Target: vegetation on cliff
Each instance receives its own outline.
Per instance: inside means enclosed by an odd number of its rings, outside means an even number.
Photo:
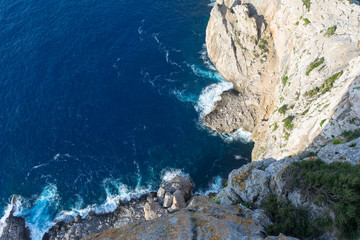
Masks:
[[[331,219],[322,217],[314,218],[311,217],[311,213],[309,209],[305,207],[297,207],[288,200],[280,201],[277,198],[275,194],[269,194],[268,197],[263,200],[262,204],[262,208],[266,209],[271,218],[274,223],[267,227],[267,233],[271,235],[278,235],[281,233],[292,236],[302,239],[312,237],[310,238],[317,237],[324,233],[326,229],[331,226]]]
[[[285,173],[285,179],[287,179],[287,186],[293,187],[293,190],[299,190],[304,197],[312,201],[319,206],[327,206],[335,213],[334,224],[340,231],[342,235],[339,237],[346,239],[357,239],[360,235],[360,165],[351,165],[350,163],[342,162],[335,162],[328,164],[318,159],[316,160],[309,160],[297,162],[294,162]]]

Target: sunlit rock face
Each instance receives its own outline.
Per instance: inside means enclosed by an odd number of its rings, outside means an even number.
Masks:
[[[211,113],[204,118],[205,122],[209,127],[222,132],[231,132],[240,128],[252,132],[252,138],[255,142],[253,153],[253,160],[259,160],[270,157],[278,159],[297,154],[305,149],[310,150],[320,146],[340,135],[343,131],[359,129],[360,120],[360,6],[346,1],[309,1],[310,5],[304,5],[303,1],[280,0],[228,1],[219,0],[212,10],[207,29],[206,42],[209,55],[219,71],[225,78],[233,83],[235,91],[223,93],[222,99]]]

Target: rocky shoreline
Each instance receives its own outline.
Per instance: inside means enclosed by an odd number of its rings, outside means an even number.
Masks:
[[[209,196],[203,195],[192,195],[192,184],[190,178],[180,176],[176,175],[171,181],[162,183],[162,184],[157,192],[151,192],[129,201],[121,201],[114,212],[102,214],[97,214],[91,211],[84,219],[79,215],[68,223],[62,221],[57,223],[43,236],[42,240],[57,240],[64,239],[68,240],[91,239],[105,239],[102,234],[108,231],[112,232],[116,229],[128,229],[123,231],[124,236],[116,234],[119,239],[163,239],[191,239],[195,237],[199,239],[212,239],[212,237],[205,237],[220,225],[224,227],[219,233],[215,233],[213,237],[227,235],[233,239],[246,236],[255,236],[263,238],[267,237],[265,230],[266,225],[270,223],[269,219],[262,210],[251,210],[244,206],[235,206],[219,205],[209,200]],[[25,220],[21,217],[14,216],[15,202],[15,196],[12,201],[13,209],[5,222],[3,233],[0,237],[1,240],[31,240],[30,231],[25,225]],[[153,228],[157,235],[151,235],[148,228]],[[180,221],[184,226],[177,228],[177,227],[176,221]],[[200,225],[200,221],[207,221],[209,225]],[[246,225],[233,225],[242,222],[246,222]],[[218,222],[210,220],[214,215]],[[164,232],[164,228],[169,228],[167,233]],[[147,230],[145,231],[139,226],[144,226]],[[242,226],[241,232],[237,227]]]
[[[272,193],[277,204],[284,200],[296,207],[305,207],[309,209],[311,218],[328,215],[333,224],[316,239],[338,239],[341,233],[339,228],[334,225],[336,213],[326,201],[318,202],[304,193],[300,187],[289,186],[292,165],[303,161],[321,166],[335,162],[349,168],[360,165],[360,8],[358,2],[325,0],[321,2],[313,1],[307,5],[306,1],[276,0],[256,0],[250,1],[228,0],[217,0],[211,14],[207,30],[206,42],[209,55],[222,75],[234,84],[234,89],[223,93],[222,99],[204,120],[207,126],[217,131],[230,133],[240,128],[251,132],[255,145],[252,162],[232,171],[225,187],[215,196],[193,195],[191,179],[178,175],[168,182],[163,182],[158,191],[149,193],[129,201],[120,202],[114,212],[103,214],[91,213],[83,219],[79,216],[70,222],[58,222],[43,236],[43,240],[120,239],[297,239],[281,235],[274,237],[267,233],[267,227],[275,222],[261,207],[263,201]],[[14,208],[6,220],[0,240],[30,240],[30,233],[23,218],[14,216]],[[320,170],[316,174],[329,174]],[[327,197],[329,187],[323,196]]]
[[[296,206],[310,208],[312,216],[321,216],[331,213],[331,209],[323,205],[317,205],[314,200],[289,186],[287,178],[293,173],[286,173],[293,162],[308,161],[313,161],[320,158],[326,163],[338,162],[359,165],[360,153],[360,137],[348,143],[338,144],[330,143],[318,151],[315,157],[309,157],[307,153],[291,158],[282,159],[277,161],[271,158],[249,163],[230,173],[225,187],[218,193],[211,196],[192,194],[193,185],[189,177],[176,176],[168,182],[163,182],[157,192],[151,192],[129,201],[121,201],[114,212],[102,214],[90,213],[84,218],[78,216],[70,222],[59,222],[52,226],[42,239],[48,240],[111,239],[248,239],[279,239],[266,233],[267,227],[273,223],[271,218],[262,208],[261,203],[269,194],[273,194],[279,199],[289,201]],[[24,218],[13,215],[16,201],[12,199],[13,209],[6,220],[3,233],[0,237],[0,240],[30,240],[30,231],[26,227]],[[337,239],[339,232],[334,227],[331,232],[326,232],[320,239]],[[281,239],[297,239],[281,235]]]

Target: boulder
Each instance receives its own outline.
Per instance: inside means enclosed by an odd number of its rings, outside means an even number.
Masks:
[[[168,182],[166,182],[162,183],[162,184],[158,191],[158,196],[159,198],[163,198],[164,197],[166,192],[168,192],[172,194],[174,194],[174,192],[178,190],[182,192],[184,197],[186,201],[190,199],[191,198],[192,188],[193,187],[191,182],[190,178],[177,175],[173,179]]]
[[[149,202],[144,205],[145,220],[151,220],[155,219],[164,215],[165,213],[164,209],[162,209],[161,205],[157,202]]]
[[[170,209],[169,208],[169,212],[174,212],[186,207],[186,205],[183,193],[179,190],[176,190],[173,195],[172,205]]]
[[[173,202],[173,195],[171,193],[167,192],[165,195],[164,200],[163,207],[167,208],[171,206]]]

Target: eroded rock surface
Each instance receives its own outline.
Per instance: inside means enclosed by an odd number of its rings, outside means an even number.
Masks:
[[[220,132],[232,132],[239,128],[250,131],[255,144],[253,152],[253,161],[268,158],[281,159],[290,155],[296,155],[302,151],[315,149],[346,131],[359,129],[360,119],[360,6],[346,1],[312,1],[309,7],[304,6],[304,1],[278,0],[248,0],[242,1],[218,0],[211,13],[206,35],[208,54],[224,78],[232,82],[236,91],[225,92],[213,112],[204,118],[207,126]]]
[[[25,219],[21,217],[14,216],[15,208],[16,208],[15,203],[16,201],[14,197],[12,200],[12,209],[8,217],[5,221],[3,228],[3,230],[0,234],[0,240],[30,240],[30,233],[29,229],[25,226]]]
[[[144,221],[117,229],[113,229],[104,233],[94,235],[84,238],[93,240],[108,239],[186,239],[263,239],[267,237],[264,226],[271,222],[268,218],[261,210],[251,210],[243,206],[232,206],[220,205],[213,203],[200,200],[192,210],[184,209],[165,218],[159,218],[152,221]],[[295,239],[284,236],[280,239]],[[275,239],[270,237],[267,239]]]
[[[43,237],[44,240],[57,240],[61,239],[68,240],[77,240],[93,234],[106,231],[110,229],[117,228],[141,221],[152,220],[166,216],[171,213],[181,210],[187,206],[187,201],[191,199],[192,193],[192,184],[189,177],[176,176],[168,182],[163,182],[157,192],[150,193],[129,201],[120,202],[117,208],[114,212],[103,214],[90,213],[87,217],[83,219],[79,216],[70,222],[60,222],[54,225]]]

